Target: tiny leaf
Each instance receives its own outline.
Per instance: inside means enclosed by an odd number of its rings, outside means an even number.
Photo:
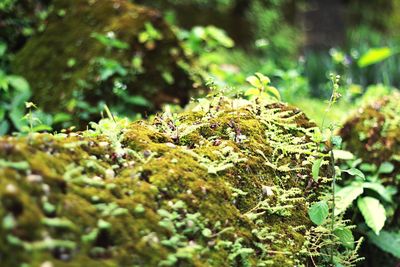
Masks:
[[[365,175],[359,170],[355,168],[352,168],[347,170],[343,170],[341,171],[350,174],[348,175],[359,177],[363,179],[364,181],[365,179]]]
[[[316,203],[315,203],[309,208],[308,213],[311,220],[311,221],[317,225],[320,225],[324,222],[327,217],[329,213],[329,211],[328,204],[324,201],[320,201]]]
[[[394,165],[392,163],[388,162],[383,162],[380,166],[378,170],[378,173],[384,174],[388,174],[393,172],[394,168]]]
[[[314,161],[312,168],[312,176],[315,182],[316,181],[317,181],[319,177],[320,168],[322,164],[322,160],[324,159],[321,158]]]

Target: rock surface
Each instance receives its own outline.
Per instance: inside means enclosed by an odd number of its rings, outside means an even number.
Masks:
[[[217,97],[210,100],[203,100],[195,107],[178,115],[164,114],[156,116],[151,123],[143,121],[132,123],[122,120],[105,119],[93,125],[93,130],[66,134],[32,134],[25,137],[4,137],[0,140],[0,260],[4,266],[48,266],[135,266],[306,266],[312,255],[318,260],[316,254],[311,254],[313,245],[318,246],[310,235],[313,227],[307,213],[308,206],[320,195],[317,187],[310,187],[312,162],[321,155],[311,137],[317,128],[298,110],[279,103],[261,103]],[[321,176],[326,175],[326,170],[322,167]]]

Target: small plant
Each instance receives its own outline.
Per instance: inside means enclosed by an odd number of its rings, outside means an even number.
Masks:
[[[393,214],[397,210],[399,206],[393,197],[397,192],[397,188],[393,185],[384,185],[384,177],[390,176],[394,169],[394,165],[389,162],[382,163],[379,167],[373,164],[364,163],[359,159],[346,160],[342,165],[341,170],[342,176],[351,178],[345,180],[344,186],[337,191],[338,200],[336,214],[339,214],[351,207],[352,203],[356,202],[356,208],[361,214],[367,227],[363,232],[367,235],[368,239],[382,248],[380,241],[380,234],[385,224]],[[388,244],[383,250],[395,254],[397,249]]]
[[[325,119],[327,114],[340,96],[338,92],[339,86],[340,76],[331,75],[330,77],[332,84],[332,92],[322,121],[321,132],[318,132],[314,135],[314,139],[318,145],[318,150],[322,152],[322,156],[314,161],[312,168],[312,179],[317,183],[321,181],[320,172],[321,167],[326,166],[331,170],[332,174],[330,180],[331,186],[331,190],[321,197],[323,198],[311,205],[308,212],[311,221],[319,226],[315,230],[315,234],[318,236],[326,235],[325,239],[329,238],[330,240],[325,246],[319,247],[318,251],[326,250],[325,255],[326,261],[333,266],[342,265],[347,262],[348,266],[354,266],[355,262],[360,260],[357,256],[357,250],[354,250],[354,238],[351,229],[345,226],[342,219],[337,211],[340,206],[337,202],[336,184],[337,176],[337,169],[335,165],[335,158],[334,149],[341,146],[341,138],[333,134],[334,130],[334,125],[325,128]],[[349,251],[342,253],[336,253],[338,244]],[[347,171],[360,175],[355,169]],[[357,249],[362,241],[359,239]],[[320,245],[316,244],[317,248]]]
[[[163,37],[162,33],[157,30],[150,22],[146,22],[144,26],[145,28],[139,35],[139,42],[145,44],[145,47],[150,50],[154,49],[156,45],[156,42],[163,39]]]
[[[28,125],[27,126],[23,126],[21,130],[23,133],[27,133],[31,134],[35,132],[44,131],[51,131],[52,127],[43,123],[38,116],[33,112],[39,108],[32,102],[25,102],[25,106],[28,111],[28,112],[22,119],[26,121],[27,121]]]
[[[256,98],[267,99],[272,97],[280,102],[281,98],[279,91],[274,87],[269,85],[271,81],[268,77],[263,75],[263,74],[257,72],[255,75],[249,77],[245,80],[249,83],[254,87],[249,89],[245,92],[245,95],[250,97],[251,98]]]

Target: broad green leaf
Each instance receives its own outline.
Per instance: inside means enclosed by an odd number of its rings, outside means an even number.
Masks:
[[[336,149],[334,150],[333,151],[333,152],[335,159],[347,160],[351,160],[354,159],[354,155],[350,152],[345,150],[340,150]]]
[[[274,96],[276,99],[280,101],[281,99],[280,93],[276,88],[272,86],[268,86],[267,88],[266,86],[266,91]]]
[[[367,233],[368,238],[370,242],[371,242],[384,251],[387,252],[400,259],[400,232],[388,231],[382,230],[379,235],[377,235],[371,231]]]
[[[266,76],[261,73],[258,72],[256,73],[255,74],[261,82],[262,85],[265,86],[269,84],[270,83],[270,79]]]
[[[324,201],[320,201],[316,203],[315,203],[309,208],[308,212],[309,218],[310,216],[311,221],[317,225],[321,225],[326,219],[329,213],[329,209],[328,204]]]
[[[335,216],[336,216],[345,211],[352,203],[357,197],[363,193],[363,189],[361,185],[353,184],[352,185],[344,187],[337,192],[335,196],[336,201],[335,208],[335,213],[334,211]]]
[[[366,223],[375,233],[375,234],[379,235],[380,230],[382,229],[386,220],[386,216],[384,207],[383,206],[379,201],[378,199],[371,197],[364,197],[358,199],[357,204],[364,218]]]
[[[351,168],[351,169],[346,170],[342,170],[340,171],[350,174],[348,175],[359,177],[363,179],[364,181],[365,179],[365,175],[359,170],[355,168]]]
[[[362,55],[358,62],[359,67],[362,68],[366,67],[370,65],[378,63],[388,58],[393,54],[392,50],[388,47],[382,47],[380,48],[372,48],[367,51],[364,55]]]
[[[365,182],[363,183],[362,184],[363,188],[367,188],[372,190],[378,193],[384,200],[388,202],[392,202],[392,195],[395,193],[390,190],[387,190],[382,184],[375,182]]]
[[[317,181],[319,177],[319,174],[323,159],[324,158],[320,158],[320,159],[315,160],[312,166],[312,176],[314,181]]]
[[[49,132],[53,130],[51,126],[43,124],[39,124],[41,125],[34,126],[31,130],[33,132],[41,132],[45,131]]]
[[[354,237],[350,229],[348,229],[344,227],[338,227],[333,231],[334,235],[338,237],[343,246],[348,248],[353,249],[354,247]]]
[[[246,90],[245,95],[248,96],[255,96],[260,94],[260,93],[259,89],[253,88],[249,88],[251,89]]]
[[[62,112],[55,114],[54,118],[53,119],[53,123],[55,124],[65,122],[72,120],[72,116],[70,114]]]
[[[25,92],[30,90],[30,88],[28,82],[23,77],[14,75],[11,75],[7,76],[8,83],[14,88],[18,91],[20,91]]]
[[[246,81],[256,88],[262,88],[262,84],[260,80],[255,76],[251,76],[247,77]]]
[[[394,168],[394,165],[392,163],[388,162],[383,162],[380,166],[378,170],[378,173],[384,174],[388,174],[393,172]]]
[[[372,173],[376,171],[376,165],[367,163],[363,163],[358,167],[364,172],[370,172]]]

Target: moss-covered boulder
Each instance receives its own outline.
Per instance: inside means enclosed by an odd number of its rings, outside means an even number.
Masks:
[[[395,266],[399,263],[400,251],[396,243],[400,235],[400,149],[400,93],[396,91],[379,99],[371,100],[356,111],[344,125],[339,134],[343,137],[343,143],[344,149],[348,150],[354,154],[362,163],[358,167],[362,169],[366,177],[364,189],[364,196],[371,196],[379,200],[385,208],[386,217],[384,227],[379,235],[374,234],[368,227],[364,227],[365,220],[358,211],[351,213],[352,221],[359,224],[359,232],[367,236],[367,241],[362,248],[361,253],[367,259],[364,265],[368,267],[379,266]],[[348,180],[345,182],[350,182],[353,180]]]
[[[126,0],[97,1],[87,0],[70,1],[66,0],[55,0],[44,32],[32,37],[21,51],[17,54],[13,65],[16,72],[27,78],[33,90],[33,101],[46,111],[68,110],[78,112],[82,102],[87,102],[93,107],[102,99],[110,105],[117,104],[115,110],[146,111],[158,109],[165,102],[185,104],[190,97],[189,91],[195,87],[194,77],[189,70],[191,61],[185,57],[176,36],[158,11],[135,5]]]
[[[373,163],[379,166],[384,162],[391,162],[398,167],[393,170],[399,172],[400,154],[400,92],[395,92],[389,95],[365,105],[357,110],[355,114],[345,123],[340,132],[343,139],[345,148],[352,152],[357,156],[361,158],[366,162]]]
[[[309,260],[318,263],[331,236],[323,231],[318,234],[308,217],[307,211],[311,201],[317,200],[319,195],[318,184],[312,182],[311,171],[314,159],[322,156],[312,138],[317,128],[298,110],[280,103],[259,103],[218,97],[210,100],[203,100],[193,108],[179,115],[165,114],[156,116],[151,123],[143,121],[130,123],[125,120],[107,119],[93,125],[93,130],[66,134],[32,134],[25,137],[4,137],[0,139],[0,257],[2,266],[308,266]],[[327,169],[322,167],[320,177],[326,175]]]

